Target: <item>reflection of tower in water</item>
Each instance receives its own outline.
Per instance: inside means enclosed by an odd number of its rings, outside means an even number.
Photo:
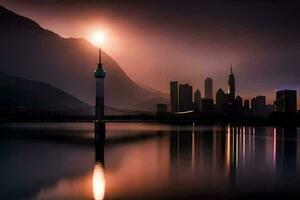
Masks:
[[[100,162],[104,164],[104,155],[105,139],[106,135],[105,124],[104,122],[96,122],[95,125],[95,160]]]
[[[104,199],[105,194],[105,190],[106,182],[105,184],[104,158],[105,138],[105,123],[103,122],[96,122],[95,125],[95,165],[93,175],[93,195],[95,200],[100,200]]]

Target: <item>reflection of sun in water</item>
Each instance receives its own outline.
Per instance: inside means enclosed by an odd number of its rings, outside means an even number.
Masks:
[[[93,195],[95,200],[102,200],[104,199],[105,191],[105,180],[104,169],[101,163],[97,162],[95,165],[93,176]]]

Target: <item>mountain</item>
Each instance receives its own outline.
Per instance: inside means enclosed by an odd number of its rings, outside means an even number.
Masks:
[[[66,92],[87,103],[94,104],[95,90],[95,81],[93,73],[97,65],[98,52],[96,48],[84,39],[63,38],[56,34],[39,26],[36,22],[16,14],[0,6],[0,70],[14,75],[32,80],[43,81]],[[109,106],[128,108],[140,102],[159,97],[161,93],[145,89],[139,86],[130,79],[116,62],[108,54],[104,53],[103,57],[104,67],[107,72],[105,83],[105,104]]]
[[[61,111],[72,112],[76,110],[83,110],[88,111],[89,105],[66,93],[48,84],[42,82],[29,80],[10,75],[4,72],[0,72],[0,107],[4,108],[13,107],[17,107],[25,109],[36,110],[40,111],[47,110],[52,110]]]

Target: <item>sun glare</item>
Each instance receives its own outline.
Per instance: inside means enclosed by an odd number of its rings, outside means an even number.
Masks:
[[[103,33],[94,33],[91,38],[91,42],[96,46],[100,48],[102,46],[105,41],[105,34]]]

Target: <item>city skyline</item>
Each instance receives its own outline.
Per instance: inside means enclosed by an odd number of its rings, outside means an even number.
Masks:
[[[179,81],[169,80],[171,81],[183,84],[188,84],[192,86],[192,88],[196,88],[195,89],[194,91],[199,90],[202,95],[203,93],[203,97],[207,98],[205,94],[207,93],[205,92],[210,90],[212,91],[208,92],[212,94],[212,100],[216,100],[215,96],[219,89],[221,89],[227,93],[230,93],[231,90],[234,96],[238,93],[244,94],[243,92],[238,90],[238,92],[235,91],[237,91],[235,85],[235,80],[234,75],[233,78],[229,78],[227,81],[227,85],[223,83],[223,84],[218,85],[214,84],[214,78],[208,77],[204,77],[203,80],[199,80],[199,82],[203,82],[204,84],[200,87],[196,85],[196,86],[192,84],[188,81],[187,80]],[[285,91],[294,90],[298,92],[299,90],[298,88],[290,87],[278,87],[280,88],[275,88],[271,90],[266,93],[256,93],[254,92],[250,94],[252,95],[240,95],[246,100],[252,100],[250,99],[256,96],[265,96],[266,98],[266,104],[270,104],[268,105],[274,104],[277,98],[276,97],[276,92],[279,91]],[[228,77],[232,77],[234,69],[234,68],[231,63],[231,66],[227,68],[230,69],[230,73],[226,73],[229,74],[224,76]],[[210,84],[212,85],[212,89],[206,89],[206,83],[208,79]],[[297,99],[297,109],[300,108],[300,98],[298,98]],[[230,81],[233,81],[234,88],[230,88]],[[162,91],[165,92],[169,94],[171,94],[167,91]],[[210,95],[208,95],[208,99],[210,99]],[[297,96],[298,97],[298,93]]]
[[[231,64],[227,85],[227,90],[226,94],[222,88],[218,89],[214,97],[213,88],[213,79],[209,78],[205,78],[204,97],[201,96],[201,90],[198,88],[194,88],[187,83],[181,84],[176,81],[170,82],[170,103],[171,107],[170,112],[174,114],[184,112],[188,112],[192,111],[196,113],[204,113],[209,115],[213,114],[225,114],[225,116],[240,117],[260,117],[267,118],[273,113],[278,112],[294,114],[298,111],[297,106],[297,90],[276,90],[275,97],[276,95],[276,100],[271,104],[267,103],[267,99],[265,95],[258,94],[248,99],[243,99],[236,91],[236,83],[232,65]]]

